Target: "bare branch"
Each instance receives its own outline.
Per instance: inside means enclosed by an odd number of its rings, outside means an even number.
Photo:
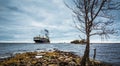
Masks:
[[[72,0],[74,5],[71,7],[70,8],[67,4],[67,7],[71,9],[73,12],[75,16],[75,20],[74,22],[75,26],[77,29],[78,30],[83,33],[85,34],[86,39],[87,43],[85,51],[83,58],[81,62],[81,66],[85,66],[86,61],[90,60],[89,59],[89,48],[90,40],[90,36],[97,35],[102,36],[104,38],[109,38],[110,36],[111,35],[115,33],[116,33],[114,27],[112,27],[114,22],[113,19],[110,19],[113,17],[110,12],[110,11],[115,10],[120,10],[120,1],[118,0],[117,1],[111,0]]]
[[[104,5],[104,4],[106,1],[107,0],[102,0],[102,3],[101,3],[99,8],[95,15],[91,21],[93,21],[99,13]]]

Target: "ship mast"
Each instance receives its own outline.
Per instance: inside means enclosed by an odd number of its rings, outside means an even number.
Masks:
[[[44,29],[45,33],[45,36],[48,40],[49,38],[49,31],[46,29]]]

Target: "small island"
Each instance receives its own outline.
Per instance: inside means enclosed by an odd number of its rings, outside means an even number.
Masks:
[[[80,44],[86,44],[86,40],[84,39],[80,40],[74,40],[69,43]]]

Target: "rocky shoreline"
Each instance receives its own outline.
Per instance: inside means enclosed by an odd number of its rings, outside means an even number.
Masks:
[[[2,59],[0,62],[0,66],[80,66],[81,57],[77,55],[75,55],[75,54],[71,52],[67,52],[56,50],[52,51],[48,51],[44,52],[46,51],[42,52],[31,52],[21,53],[17,54],[12,57],[6,59]],[[91,66],[112,66],[111,64],[105,63],[99,61],[95,61],[91,60],[91,62],[90,60]],[[87,66],[87,64],[85,65]]]

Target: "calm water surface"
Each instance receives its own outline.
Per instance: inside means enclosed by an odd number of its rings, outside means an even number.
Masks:
[[[16,53],[26,52],[35,51],[46,51],[53,50],[55,48],[60,50],[65,51],[73,52],[80,56],[82,56],[84,52],[85,46],[85,45],[68,44],[67,43],[61,44],[59,43],[58,45],[57,43],[55,44],[40,44],[24,43],[0,43],[0,58],[3,58],[8,57]],[[120,44],[91,44],[90,53],[90,55],[91,59],[93,57],[93,53],[94,53],[93,49],[96,48],[97,55],[96,56],[96,60],[98,60],[111,63],[115,65],[113,66],[119,66],[120,64]]]

